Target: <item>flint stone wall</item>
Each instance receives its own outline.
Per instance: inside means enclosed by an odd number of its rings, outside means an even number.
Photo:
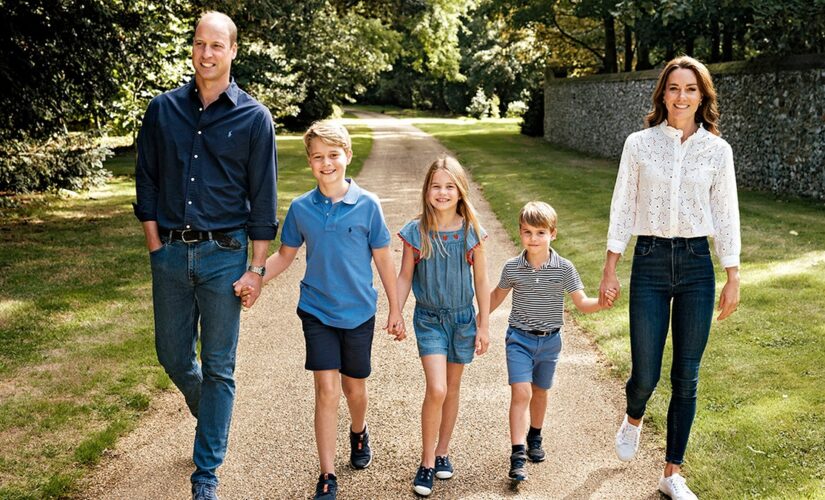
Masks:
[[[825,199],[825,55],[819,54],[760,61],[727,63],[708,65],[717,89],[721,117],[719,125],[722,135],[732,146],[736,168],[738,185],[749,189],[767,191],[782,195]],[[581,78],[557,79],[548,74],[545,85],[545,139],[550,142],[598,156],[620,158],[625,139],[631,133],[644,127],[643,117],[651,108],[650,100],[660,69],[647,71],[590,76]]]

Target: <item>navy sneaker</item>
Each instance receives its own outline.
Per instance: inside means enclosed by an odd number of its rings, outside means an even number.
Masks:
[[[316,488],[314,499],[317,500],[335,500],[337,493],[337,478],[334,474],[328,473],[324,473],[320,475]]]
[[[217,486],[213,484],[207,483],[198,482],[192,484],[192,500],[220,500],[216,494]]]
[[[370,445],[368,429],[366,424],[363,431],[361,434],[355,433],[350,430],[351,454],[350,459],[352,466],[356,469],[366,469],[371,463],[373,455]]]
[[[510,461],[510,468],[508,476],[512,481],[519,482],[527,480],[528,475],[526,469],[527,454],[523,451],[518,451],[511,454]]]
[[[528,437],[526,441],[527,443],[527,455],[530,461],[536,463],[545,461],[546,456],[545,452],[542,447],[542,435],[538,435],[533,437]]]
[[[435,477],[439,479],[450,479],[454,474],[454,469],[450,461],[448,456],[435,456]]]
[[[415,493],[424,496],[428,496],[432,493],[434,470],[433,468],[428,468],[423,465],[421,465],[418,470],[415,478],[413,482],[413,489]]]

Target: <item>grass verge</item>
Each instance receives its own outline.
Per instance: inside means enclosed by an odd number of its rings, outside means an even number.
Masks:
[[[825,206],[821,202],[779,200],[764,193],[740,192],[743,248],[742,257],[742,302],[737,313],[724,322],[714,322],[701,373],[697,416],[685,462],[691,485],[701,497],[716,498],[759,496],[773,498],[825,498],[825,364]],[[575,263],[591,296],[595,295],[601,276],[611,196],[618,162],[590,157],[553,146],[541,140],[519,135],[516,121],[499,120],[481,121],[415,118],[409,121],[439,139],[470,171],[514,241],[518,245],[517,213],[525,202],[535,199],[547,201],[559,212],[559,233],[556,249]],[[589,316],[574,314],[578,323],[589,330],[612,363],[615,376],[625,378],[629,372],[629,346],[627,335],[627,294],[613,310]],[[662,448],[669,394],[670,341],[661,383],[649,406],[647,425],[655,429]],[[618,274],[627,291],[630,263],[623,258]],[[717,295],[724,281],[724,271],[717,271]]]
[[[134,198],[133,154],[126,152],[106,162],[114,176],[104,187],[67,200],[48,195],[21,197],[22,206],[4,215],[0,228],[0,378],[0,499],[57,498],[71,493],[80,477],[126,432],[134,427],[157,391],[175,389],[157,362],[154,349],[151,298],[151,277],[142,232],[130,206]],[[314,186],[300,135],[278,135],[279,165],[279,220],[283,220],[291,199]],[[367,126],[349,126],[353,139],[354,158],[348,174],[356,175],[370,151],[372,138]]]

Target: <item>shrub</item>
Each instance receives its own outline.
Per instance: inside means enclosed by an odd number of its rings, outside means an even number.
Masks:
[[[106,147],[100,145],[99,139],[92,132],[55,135],[45,140],[36,140],[28,138],[4,141],[0,146],[0,192],[13,193],[22,193],[52,191],[60,189],[81,190],[100,184],[107,178],[108,173],[103,166],[103,161],[113,153]]]
[[[483,89],[479,87],[471,100],[470,104],[466,109],[467,114],[472,117],[480,119],[490,117],[490,101],[485,94]]]
[[[523,115],[520,129],[522,134],[530,136],[540,137],[544,135],[544,91],[542,87],[537,87],[530,90],[529,98],[527,104],[527,109]]]
[[[513,101],[508,104],[506,114],[506,118],[521,118],[525,113],[527,109],[527,105],[524,101],[519,100]]]

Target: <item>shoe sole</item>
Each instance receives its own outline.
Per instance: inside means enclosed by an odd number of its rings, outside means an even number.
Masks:
[[[352,467],[357,470],[363,470],[369,467],[371,464],[373,460],[375,453],[371,452],[369,461],[364,465],[359,467],[355,465],[352,461],[350,462]]]
[[[520,483],[525,481],[528,479],[525,475],[525,477],[512,477],[508,475],[509,476],[507,476],[510,481],[514,483]]]
[[[436,478],[444,480],[452,478],[454,474],[454,472],[444,471],[440,471],[435,473]]]
[[[535,458],[531,457],[528,456],[529,461],[533,463],[539,463],[545,461],[546,457]]]
[[[416,494],[423,496],[428,496],[432,493],[432,489],[424,487],[425,486],[414,485],[413,490]]]

